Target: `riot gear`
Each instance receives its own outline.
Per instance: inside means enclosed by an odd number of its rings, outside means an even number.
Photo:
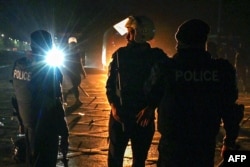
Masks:
[[[112,60],[109,67],[109,76],[106,83],[106,94],[111,107],[111,112],[109,122],[109,134],[110,140],[108,158],[108,166],[122,166],[124,153],[128,140],[130,139],[132,144],[133,160],[133,166],[145,166],[145,162],[150,145],[151,144],[155,128],[154,119],[154,107],[151,113],[146,115],[142,110],[146,108],[148,103],[143,90],[144,83],[147,78],[154,63],[160,61],[165,61],[167,58],[166,54],[159,48],[151,48],[150,44],[146,42],[140,42],[128,41],[127,46],[119,48],[112,56]]]
[[[158,130],[161,135],[158,148],[159,154],[159,158],[157,164],[158,167],[173,166],[214,166],[214,155],[216,144],[216,137],[220,129],[221,121],[223,121],[226,136],[223,141],[223,146],[230,147],[234,146],[239,132],[239,123],[243,117],[244,106],[236,103],[238,97],[238,93],[235,68],[226,60],[222,59],[212,59],[210,54],[205,51],[205,44],[209,30],[209,26],[201,20],[193,19],[180,24],[176,34],[177,46],[177,52],[170,61],[156,64],[151,70],[151,74],[146,84],[145,93],[152,106],[158,106]]]
[[[180,41],[186,44],[205,44],[209,31],[210,33],[210,28],[208,24],[201,20],[197,19],[193,19],[186,21],[178,27],[175,37],[177,41]]]
[[[131,28],[135,30],[135,35],[134,40],[139,43],[151,40],[154,38],[155,32],[155,28],[154,24],[148,17],[142,16],[129,16],[128,20],[125,26],[127,27],[125,28]]]

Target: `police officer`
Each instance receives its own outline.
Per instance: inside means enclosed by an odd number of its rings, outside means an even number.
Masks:
[[[76,100],[75,103],[77,105],[81,105],[82,103],[80,100],[79,95],[79,91],[78,87],[80,86],[81,82],[81,76],[82,74],[85,79],[86,77],[86,73],[84,68],[82,64],[82,59],[80,54],[78,50],[77,49],[77,39],[74,37],[70,37],[68,40],[69,49],[68,52],[66,59],[65,65],[66,69],[65,68],[66,74],[69,78],[72,84],[72,88],[70,88],[64,95],[64,99],[66,103],[67,99],[67,98],[69,94],[73,94]]]
[[[62,75],[60,71],[57,67],[52,67],[46,64],[45,60],[46,54],[52,47],[52,39],[50,33],[44,30],[38,30],[31,33],[31,46],[32,52],[30,56],[18,59],[14,64],[12,75],[13,77],[13,84],[15,95],[17,99],[18,107],[23,124],[26,138],[26,148],[27,146],[26,160],[27,166],[38,167],[56,167],[59,141],[59,136],[61,136],[60,147],[61,151],[66,154],[68,150],[68,129],[65,118],[63,105],[62,104],[62,95],[61,91]]]
[[[109,138],[108,167],[122,167],[124,154],[129,140],[131,140],[131,144],[133,155],[133,167],[141,167],[145,166],[145,162],[153,137],[155,129],[154,120],[154,109],[151,109],[150,114],[146,115],[140,111],[148,105],[144,95],[143,87],[145,79],[148,77],[151,68],[154,62],[163,60],[167,58],[166,54],[160,48],[151,48],[150,44],[146,42],[153,39],[155,28],[153,22],[148,18],[144,16],[130,16],[126,25],[128,31],[126,37],[128,42],[127,46],[120,48],[113,53],[111,62],[109,68],[109,75],[106,84],[106,94],[111,107],[111,111],[109,123]],[[141,121],[136,121],[139,114],[142,117]]]
[[[216,139],[222,118],[226,132],[222,152],[230,148],[234,148],[239,129],[239,123],[243,116],[243,106],[235,104],[238,96],[235,69],[227,60],[219,59],[212,59],[210,54],[205,50],[207,38],[210,28],[204,21],[197,19],[191,19],[180,25],[175,35],[177,42],[177,52],[171,60],[161,64],[159,63],[153,67],[150,79],[146,83],[145,89],[148,99],[151,103],[150,106],[158,106],[158,128],[161,135],[158,150],[159,152],[158,167],[214,167],[214,158]]]

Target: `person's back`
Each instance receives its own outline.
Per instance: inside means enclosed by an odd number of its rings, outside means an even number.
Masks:
[[[235,94],[228,94],[223,79],[227,74],[232,75],[232,69],[230,63],[223,60],[213,60],[208,53],[193,50],[180,52],[173,58],[173,71],[167,72],[165,77],[166,81],[165,93],[159,106],[159,130],[163,135],[164,141],[168,143],[169,149],[164,153],[168,155],[172,165],[178,165],[185,166],[185,164],[191,164],[187,166],[212,166],[214,156],[215,138],[219,129],[221,118],[221,110],[223,107],[223,97],[228,95],[235,98]],[[220,70],[224,68],[228,70]]]
[[[177,112],[173,115],[180,116],[180,120],[179,124],[175,121],[178,125],[178,127],[173,126],[178,131],[173,131],[173,133],[178,133],[181,129],[181,133],[187,130],[187,134],[189,133],[192,137],[194,132],[197,136],[201,134],[194,131],[204,127],[200,127],[204,123],[203,119],[207,118],[208,122],[213,123],[209,119],[209,115],[214,115],[211,113],[218,113],[217,109],[211,106],[215,106],[219,103],[218,99],[220,90],[219,84],[220,84],[219,72],[215,66],[215,62],[211,59],[209,54],[205,52],[193,51],[192,50],[188,52],[179,53],[175,55],[171,63],[172,67],[172,71],[166,73],[165,77],[167,86],[165,91],[167,92],[163,98],[163,101],[171,101],[169,106],[164,104],[162,104],[166,110],[172,112],[173,109]],[[180,126],[186,127],[183,129],[181,128],[179,129]],[[193,119],[199,121],[189,121]],[[182,121],[186,119],[187,123]],[[169,113],[161,113],[166,115]],[[161,117],[164,119],[166,117]],[[195,125],[190,125],[193,123]],[[195,126],[201,124],[197,127]],[[189,136],[187,135],[185,138]]]
[[[224,139],[224,146],[234,146],[238,133],[239,128],[238,125],[241,118],[242,111],[238,112],[237,106],[235,103],[238,97],[235,70],[233,66],[226,60],[220,59],[212,59],[210,54],[205,49],[205,45],[210,27],[204,22],[197,19],[193,19],[183,23],[178,29],[176,34],[177,46],[177,52],[172,59],[165,63],[154,66],[151,76],[145,85],[145,91],[152,106],[158,106],[158,129],[161,135],[158,151],[159,151],[158,167],[184,167],[188,166],[193,167],[214,167],[214,156],[216,140],[216,136],[219,130],[220,124],[222,118],[226,132],[226,136]],[[231,119],[234,114],[235,118]]]
[[[144,107],[145,107],[146,101],[143,89],[144,82],[148,76],[150,72],[152,66],[154,62],[164,60],[166,56],[161,49],[155,48],[151,48],[150,44],[144,43],[135,43],[131,42],[125,47],[119,49],[114,56],[114,62],[119,61],[119,68],[121,87],[122,106],[125,107],[125,110],[134,110],[138,112]],[[131,114],[134,118],[139,113],[128,113],[126,114]]]

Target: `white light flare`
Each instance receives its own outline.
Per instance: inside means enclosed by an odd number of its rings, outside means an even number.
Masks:
[[[64,61],[64,56],[65,56],[62,50],[61,50],[57,48],[51,48],[53,49],[49,51],[46,56],[46,63],[51,66],[58,67],[63,65]]]

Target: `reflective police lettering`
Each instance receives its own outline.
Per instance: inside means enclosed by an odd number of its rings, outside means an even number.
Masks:
[[[31,72],[24,71],[20,70],[16,70],[15,68],[13,75],[14,78],[17,79],[21,80],[30,81],[31,79]]]
[[[241,163],[242,162],[245,160],[246,160],[246,155],[230,155],[228,159],[228,162],[237,162],[239,159]]]
[[[179,80],[192,81],[196,82],[209,81],[216,81],[220,80],[218,78],[218,71],[211,71],[205,70],[207,71],[176,71],[175,77],[177,82]]]

